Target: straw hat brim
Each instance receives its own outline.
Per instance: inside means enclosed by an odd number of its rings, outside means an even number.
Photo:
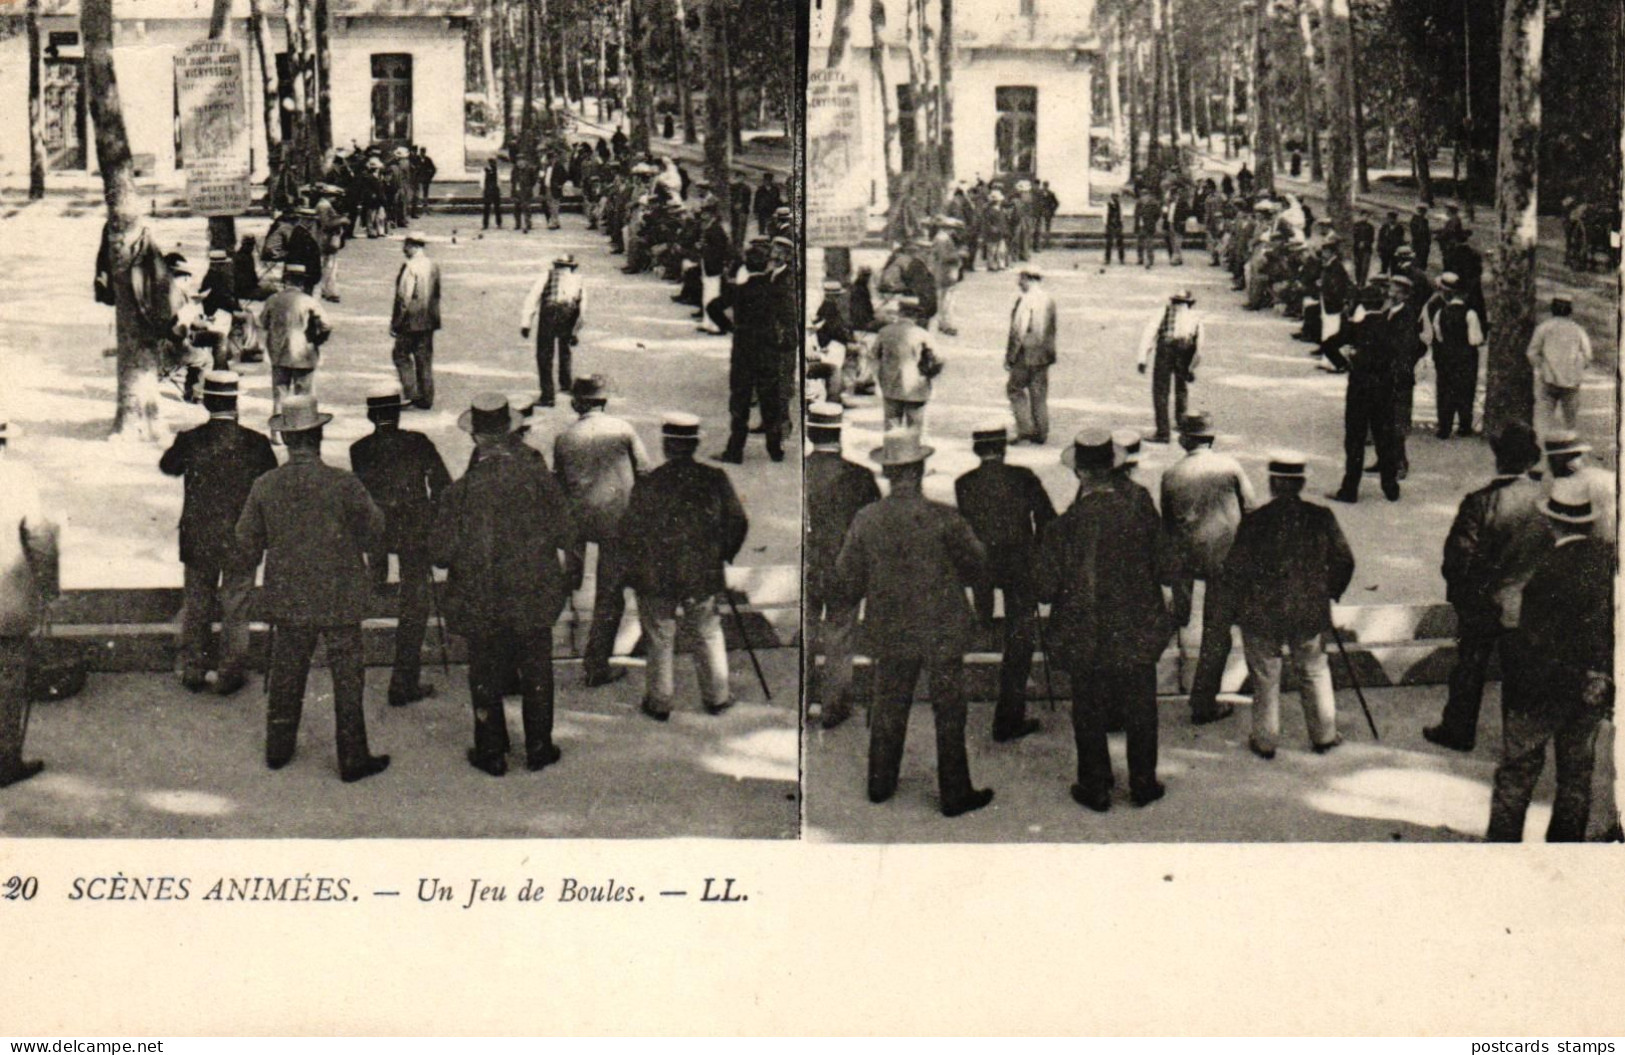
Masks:
[[[1564,523],[1575,524],[1587,524],[1596,522],[1598,518],[1598,512],[1593,508],[1583,515],[1576,515],[1554,509],[1549,498],[1542,500],[1539,507],[1543,515],[1550,519]]]
[[[510,404],[507,408],[509,422],[505,433],[511,433],[525,424],[522,412]],[[457,422],[458,428],[472,436],[475,431],[473,427],[473,409],[471,408],[459,415]]]
[[[912,464],[924,461],[935,453],[934,447],[923,445],[905,454],[893,454],[889,455],[884,447],[873,448],[869,453],[870,460],[881,466],[891,466]]]
[[[302,424],[288,424],[285,415],[273,415],[269,420],[268,427],[271,431],[280,432],[291,432],[306,431],[320,427],[332,421],[334,415],[324,412],[318,412],[313,422]]]

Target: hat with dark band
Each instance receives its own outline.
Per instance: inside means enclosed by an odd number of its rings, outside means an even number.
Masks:
[[[907,428],[888,430],[883,436],[883,446],[871,449],[870,459],[883,467],[920,463],[935,453],[934,448],[921,444],[919,433]]]
[[[1544,439],[1543,446],[1547,457],[1584,454],[1593,449],[1581,439],[1577,433],[1569,430],[1561,430],[1548,433]]]
[[[225,249],[221,248],[211,248],[208,252],[208,260],[212,262],[221,262],[229,259],[229,255]]]
[[[307,270],[305,264],[298,262],[291,261],[284,264],[284,277],[295,276],[304,276]]]
[[[663,417],[661,435],[664,441],[691,442],[697,445],[700,439],[701,418],[693,414],[677,412],[667,414]]]
[[[1387,282],[1392,290],[1402,288],[1406,290],[1412,289],[1414,285],[1413,281],[1409,276],[1401,274],[1391,275]]]
[[[1541,512],[1550,519],[1568,524],[1588,524],[1597,521],[1597,514],[1592,505],[1589,492],[1583,481],[1570,477],[1554,481],[1551,494],[1540,503]]]
[[[1305,456],[1299,452],[1287,450],[1277,450],[1269,455],[1267,470],[1268,476],[1286,479],[1305,479],[1307,475],[1307,462]]]
[[[410,402],[403,398],[401,389],[398,384],[387,384],[373,389],[366,395],[366,408],[369,415],[376,411],[397,411]]]
[[[1106,470],[1112,468],[1114,460],[1111,433],[1102,429],[1094,428],[1081,431],[1076,435],[1072,444],[1061,453],[1061,461],[1067,468]]]
[[[333,415],[320,412],[315,396],[306,394],[290,394],[283,399],[281,413],[271,416],[268,425],[270,430],[276,432],[296,432],[314,430],[333,420]]]
[[[1458,288],[1459,280],[1459,276],[1453,272],[1444,272],[1439,279],[1439,286],[1441,290],[1448,291],[1454,291]]]
[[[1008,426],[1002,422],[989,422],[974,427],[972,433],[973,449],[993,445],[1003,446],[1008,444],[1010,436]]]
[[[209,370],[203,376],[202,396],[209,397],[237,399],[239,393],[240,375],[233,371],[217,370]]]
[[[1184,415],[1178,423],[1178,430],[1182,437],[1213,439],[1215,435],[1211,415],[1206,412],[1195,412]]]
[[[1142,435],[1138,430],[1129,428],[1112,430],[1111,439],[1113,450],[1113,467],[1133,467],[1139,464],[1142,448]]]
[[[1415,253],[1414,249],[1407,245],[1401,245],[1395,249],[1396,258],[1407,259],[1414,259]]]
[[[609,384],[607,376],[600,374],[587,376],[578,376],[573,381],[570,392],[571,400],[585,402],[602,403],[607,401]]]
[[[573,269],[579,266],[577,259],[571,254],[567,253],[555,259],[554,265],[558,267],[564,267]]]
[[[465,432],[473,435],[508,434],[523,425],[523,415],[511,405],[507,398],[499,393],[478,393],[471,401],[470,409],[460,415],[457,422],[459,428]]]
[[[827,293],[836,293],[841,292],[844,288],[840,280],[830,279],[822,283],[822,290]]]
[[[816,442],[820,441],[829,442],[839,440],[843,424],[844,410],[841,404],[830,402],[812,403],[807,409],[806,422],[809,438]]]
[[[426,239],[423,233],[417,230],[410,230],[404,236],[404,241],[409,244],[426,245]]]

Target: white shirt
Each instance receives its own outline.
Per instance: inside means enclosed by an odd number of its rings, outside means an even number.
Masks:
[[[1205,321],[1192,309],[1186,307],[1175,321],[1175,329],[1169,332],[1172,337],[1186,337],[1192,340],[1196,350],[1189,365],[1194,370],[1199,360]],[[1138,346],[1137,365],[1144,366],[1156,350],[1157,340],[1165,315],[1171,305],[1166,305],[1150,318],[1142,332]]]
[[[520,323],[522,329],[534,329],[550,279],[557,281],[557,288],[554,298],[554,303],[567,303],[574,301],[577,307],[577,314],[574,332],[579,332],[586,313],[587,297],[580,275],[574,270],[569,268],[557,268],[541,274],[528,293],[521,310]]]
[[[1580,387],[1586,367],[1590,364],[1594,352],[1586,331],[1571,318],[1555,316],[1542,321],[1535,329],[1527,351],[1527,357],[1539,380],[1548,385],[1565,388]]]

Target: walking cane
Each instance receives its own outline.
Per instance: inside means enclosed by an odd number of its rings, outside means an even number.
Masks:
[[[1380,740],[1380,736],[1358,680],[1350,657],[1347,651],[1338,628],[1333,623],[1331,630],[1334,640],[1345,663],[1349,678],[1373,735],[1374,740]]]
[[[1053,687],[1051,662],[1044,634],[1042,611],[1035,603],[1035,624],[1041,659],[1044,665],[1044,673],[1046,696],[1049,711],[1054,711],[1056,698]]]
[[[268,636],[264,672],[262,678],[262,691],[268,695],[269,683],[269,677],[272,665],[272,658],[274,654],[274,644],[276,632],[276,625],[271,621],[268,625]]]
[[[730,590],[725,585],[723,592],[734,615],[740,634],[742,642],[763,690],[767,700],[771,701],[772,696],[766,679],[757,657],[749,641],[748,633],[737,605]]]
[[[443,673],[449,680],[450,672],[446,625],[440,611],[437,586],[432,567],[427,572],[431,602],[438,627],[438,641]]]

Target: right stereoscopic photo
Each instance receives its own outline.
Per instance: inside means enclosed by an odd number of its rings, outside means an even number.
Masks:
[[[1485,0],[813,0],[806,115],[804,838],[836,842],[1621,842],[1614,719],[1622,92],[1620,3]]]

